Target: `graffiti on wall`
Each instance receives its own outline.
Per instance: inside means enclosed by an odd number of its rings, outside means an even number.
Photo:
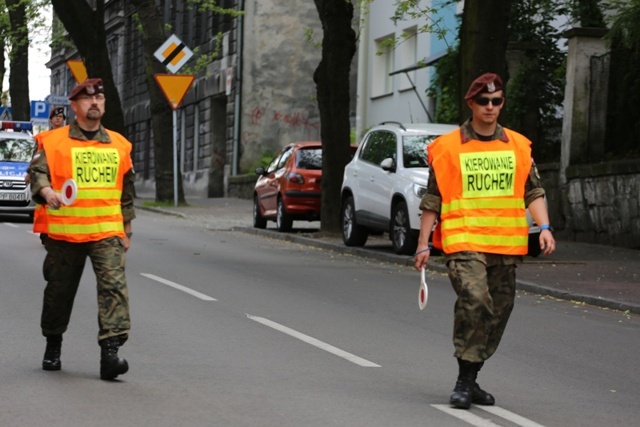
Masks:
[[[299,134],[308,140],[319,139],[320,124],[318,120],[309,119],[309,110],[305,109],[296,109],[295,111],[287,112],[272,108],[268,104],[265,106],[256,106],[249,112],[250,120],[252,126],[270,126],[274,124],[284,127]]]

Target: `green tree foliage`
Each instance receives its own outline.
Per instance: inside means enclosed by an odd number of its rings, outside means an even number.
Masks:
[[[567,10],[576,22],[574,24],[581,27],[586,27],[605,28],[605,23],[604,18],[600,6],[601,0],[568,0]]]
[[[501,119],[505,125],[526,135],[533,143],[533,155],[537,162],[560,161],[560,140],[562,119],[559,113],[564,98],[565,66],[565,54],[558,46],[562,33],[551,25],[558,12],[558,3],[553,0],[517,0],[512,3],[509,37],[510,47],[521,55],[517,70],[510,78],[507,88],[507,100]]]
[[[193,48],[194,58],[193,65],[184,67],[181,72],[185,74],[198,74],[204,71],[210,63],[219,58],[222,48],[223,34],[219,33],[215,35],[215,47],[213,51],[207,54],[201,54],[199,47]],[[219,7],[219,0],[186,0],[190,7],[194,8],[201,13],[212,12],[216,14],[227,15],[236,18],[244,15],[244,11],[239,11],[235,9]]]
[[[613,159],[640,158],[640,108],[640,77],[640,40],[640,0],[612,1],[611,6],[616,11],[611,20],[611,30],[608,36],[611,49],[611,70],[609,82],[609,87],[607,121],[607,146],[608,156]]]
[[[432,84],[427,90],[427,96],[431,97],[435,99],[435,116],[434,120],[439,123],[460,124],[461,113],[459,100],[460,94],[459,86],[460,76],[458,64],[459,48],[459,43],[447,49],[447,54],[438,61],[435,66],[436,74]]]
[[[562,34],[551,25],[558,14],[568,13],[566,0],[514,0],[510,4],[507,38],[503,49],[501,42],[483,45],[479,43],[480,38],[473,37],[465,48],[458,44],[449,48],[447,55],[436,64],[436,76],[426,95],[436,98],[436,121],[446,123],[459,123],[468,117],[468,107],[461,101],[468,84],[460,85],[463,80],[461,63],[462,49],[476,50],[475,57],[482,56],[488,47],[494,58],[496,54],[504,57],[504,61],[494,60],[495,68],[485,61],[473,60],[473,76],[490,71],[497,72],[505,78],[507,101],[500,120],[503,124],[526,135],[534,142],[534,155],[538,162],[558,161],[560,153],[561,118],[559,114],[563,98],[565,67],[565,56],[558,46]],[[520,56],[518,70],[511,76],[499,69],[506,66],[507,52],[519,52]],[[463,18],[478,31],[493,28],[490,21],[475,22],[471,14],[465,3]],[[467,53],[465,57],[473,58],[473,54]]]

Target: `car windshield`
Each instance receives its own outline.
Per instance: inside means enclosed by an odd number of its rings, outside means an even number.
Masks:
[[[297,151],[296,162],[296,167],[301,169],[320,170],[322,169],[322,148],[304,148]]]
[[[420,136],[404,136],[402,140],[403,142],[403,164],[405,168],[421,168],[428,167],[426,147],[431,142],[438,136],[435,135],[424,135]]]
[[[0,139],[0,161],[5,162],[30,162],[33,152],[33,142],[26,139],[12,139],[9,138],[5,139]]]

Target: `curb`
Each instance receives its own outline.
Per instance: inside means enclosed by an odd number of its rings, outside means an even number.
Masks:
[[[239,231],[246,234],[263,236],[333,251],[339,253],[352,255],[405,266],[412,266],[414,261],[411,257],[387,253],[381,253],[360,247],[350,247],[307,237],[265,229],[260,229],[249,227],[232,227],[229,231]],[[564,300],[578,302],[602,308],[624,312],[640,314],[640,305],[627,303],[594,296],[563,291],[535,283],[516,279],[516,289],[540,295],[547,296]],[[135,205],[137,209],[147,210],[158,213],[188,219],[187,215],[162,208],[141,206]],[[441,263],[434,262],[429,265],[429,270],[446,273],[447,267]]]

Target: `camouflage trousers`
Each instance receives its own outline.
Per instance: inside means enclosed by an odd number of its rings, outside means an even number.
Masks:
[[[454,313],[454,323],[453,342],[455,351],[453,356],[471,362],[482,362],[488,359],[496,350],[502,337],[514,305],[515,293],[515,273],[516,265],[512,263],[506,264],[502,262],[487,264],[484,259],[452,259],[447,262],[449,279],[457,295]],[[492,259],[501,259],[495,255]]]
[[[44,299],[41,320],[41,328],[44,336],[59,335],[67,330],[76,294],[86,262],[86,257],[90,259],[97,279],[99,340],[119,335],[122,343],[127,339],[130,328],[128,293],[125,275],[125,252],[120,238],[112,237],[98,241],[83,243],[72,243],[48,238],[45,244],[47,254],[44,261],[43,272],[47,284],[44,293]]]

